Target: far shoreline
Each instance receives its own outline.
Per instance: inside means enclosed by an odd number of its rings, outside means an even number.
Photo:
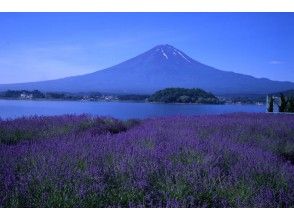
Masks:
[[[41,102],[48,101],[67,102],[72,102],[91,103],[139,103],[154,104],[158,104],[177,105],[266,105],[266,103],[221,103],[188,103],[172,102],[168,103],[164,102],[153,102],[134,100],[98,100],[94,101],[84,100],[77,100],[57,99],[18,99],[4,98],[0,98],[0,101],[30,101]]]

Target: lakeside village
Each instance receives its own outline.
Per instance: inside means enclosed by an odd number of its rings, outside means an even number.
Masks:
[[[104,101],[108,102],[115,101],[133,101],[148,102],[152,101],[159,102],[172,102],[174,101],[168,101],[160,99],[158,100],[150,100],[155,95],[147,95],[125,94],[120,95],[116,94],[103,94],[98,92],[80,93],[70,93],[52,92],[48,92],[44,93],[38,90],[29,91],[27,90],[8,90],[0,93],[0,99],[28,100],[58,100],[81,101]],[[294,89],[290,91],[287,91],[283,94],[281,93],[265,95],[247,95],[215,96],[217,99],[217,103],[214,99],[214,103],[209,104],[247,104],[266,105],[267,111],[270,112],[278,112],[288,107],[293,112]],[[190,103],[201,103],[199,102],[194,102],[190,100],[186,101],[182,101],[181,96],[179,100],[173,102]],[[201,102],[204,103],[209,103],[207,102]]]
[[[99,101],[103,100],[108,101],[114,101],[118,100],[118,97],[113,95],[104,95],[100,93],[96,92],[90,93],[72,93],[52,92],[48,92],[44,93],[38,90],[29,91],[27,90],[8,90],[4,92],[0,92],[0,98],[3,99],[25,100],[62,100],[83,101]]]

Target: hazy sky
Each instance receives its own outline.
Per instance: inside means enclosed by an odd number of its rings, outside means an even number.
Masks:
[[[146,51],[159,44],[169,44],[183,51],[195,60],[220,69],[278,80],[294,81],[294,13],[0,13],[0,83],[24,82],[53,79],[93,72],[119,63]]]

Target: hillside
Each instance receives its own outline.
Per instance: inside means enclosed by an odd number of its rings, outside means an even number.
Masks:
[[[202,103],[215,104],[220,103],[220,102],[217,97],[215,97],[212,93],[208,93],[201,89],[195,89],[175,88],[169,88],[155,92],[153,95],[150,96],[148,100],[151,102],[175,103]]]
[[[284,82],[274,81],[263,78],[255,78],[251,76],[237,73],[219,70],[194,60],[181,51],[169,45],[159,45],[146,52],[126,61],[112,67],[92,73],[83,75],[48,81],[13,84],[4,84],[0,85],[0,91],[9,90],[32,90],[37,89],[42,91],[81,92],[97,91],[121,94],[151,94],[158,90],[171,87],[194,88],[200,88],[218,95],[223,94],[265,94],[287,90],[294,88],[294,82]]]

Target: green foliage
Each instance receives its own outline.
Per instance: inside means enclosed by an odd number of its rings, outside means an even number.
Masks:
[[[166,89],[155,92],[148,100],[151,102],[175,103],[202,103],[215,104],[219,104],[220,102],[217,97],[216,97],[211,93],[209,93],[201,89],[195,88],[191,89],[181,88],[166,88]]]
[[[36,98],[37,99],[41,98],[45,98],[45,95],[43,93],[38,90],[29,91],[25,90],[9,90],[1,94],[1,97],[6,98],[20,98],[21,96],[21,94],[28,95],[32,95],[32,98]]]
[[[86,160],[82,159],[79,159],[77,163],[77,169],[81,171],[85,171],[86,167],[87,167],[87,163]]]
[[[13,145],[19,143],[20,141],[27,140],[27,141],[32,140],[35,138],[35,134],[33,132],[29,131],[25,131],[16,129],[17,130],[11,131],[7,131],[1,128],[0,129],[0,144]]]
[[[85,97],[89,100],[97,100],[102,97],[101,93],[97,92],[83,93],[72,93],[52,92],[42,93],[41,91],[37,90],[30,91],[26,90],[8,90],[0,93],[0,98],[11,99],[47,99],[68,100],[80,100],[84,98]],[[24,97],[21,96],[24,95]]]
[[[217,194],[222,198],[225,198],[228,202],[231,208],[232,207],[238,207],[238,202],[246,201],[247,203],[252,195],[252,191],[253,191],[249,185],[243,182],[237,182],[235,185],[231,186],[228,188],[220,188],[216,189]]]
[[[269,112],[273,112],[274,99],[273,96],[270,96],[269,99],[268,107],[267,111]]]
[[[47,98],[48,98],[51,99],[49,98],[54,99],[65,99],[65,94],[61,93],[55,93],[51,92],[46,94]]]
[[[287,141],[287,142],[280,146],[279,150],[278,148],[278,153],[287,160],[292,162],[294,165],[294,143],[289,141]]]
[[[284,94],[281,93],[280,97],[281,101],[281,103],[279,107],[279,112],[285,112],[286,111],[287,103],[286,96],[285,98]]]
[[[288,101],[286,111],[289,112],[294,112],[294,97],[292,97],[288,99]]]
[[[197,163],[197,164],[202,162],[203,159],[200,153],[190,150],[192,151],[183,151],[180,153],[176,154],[171,157],[171,159],[174,163],[187,164]]]
[[[263,95],[249,95],[248,94],[241,96],[242,95],[238,96],[233,95],[231,96],[225,96],[226,100],[231,101],[233,103],[241,103],[248,104],[265,103],[266,101],[265,96]]]
[[[149,98],[149,95],[142,95],[130,94],[128,95],[119,95],[118,98],[119,100],[126,101],[130,100],[133,101],[144,101]]]
[[[294,112],[294,96],[291,95],[293,94],[285,95],[283,94],[285,93],[281,93],[280,95],[281,103],[279,106],[279,112]]]
[[[277,173],[255,172],[257,173],[253,174],[253,179],[256,183],[256,187],[262,187],[264,186],[279,190],[279,189],[286,188],[287,188],[287,183],[281,174]]]

